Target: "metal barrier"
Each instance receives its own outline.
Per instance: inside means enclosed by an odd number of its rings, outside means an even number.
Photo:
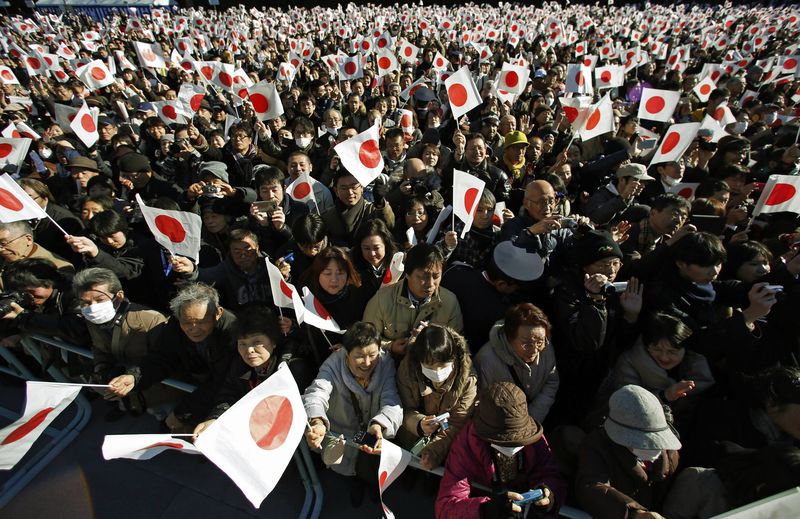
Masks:
[[[6,504],[28,483],[59,453],[74,439],[87,423],[91,415],[91,407],[83,396],[79,395],[74,402],[78,402],[79,411],[66,430],[70,429],[64,438],[49,427],[44,433],[57,437],[53,440],[54,445],[41,451],[21,469],[15,468],[16,473],[0,490],[0,509]],[[317,519],[321,511],[324,493],[306,443],[302,440],[293,457],[305,490],[305,496],[299,519]],[[59,348],[64,356],[68,352],[87,358],[94,358],[90,350],[68,343],[57,338],[36,334],[24,336],[22,343],[25,351],[44,366],[39,343]],[[0,356],[8,363],[8,367],[0,366],[0,372],[4,372],[23,379],[35,380],[36,378],[17,357],[13,352],[0,346]],[[164,379],[162,384],[187,392],[192,392],[197,388],[193,385],[174,379]],[[57,368],[51,366],[46,371],[57,382],[73,382]],[[17,414],[0,408],[0,415],[18,418]]]

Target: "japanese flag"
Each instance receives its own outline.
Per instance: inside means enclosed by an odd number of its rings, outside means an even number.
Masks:
[[[206,92],[205,88],[201,85],[197,85],[189,83],[182,84],[178,94],[178,98],[183,104],[184,111],[190,112],[193,114],[198,110],[205,96]]]
[[[7,223],[24,220],[47,218],[45,211],[6,173],[0,176],[0,222]],[[27,141],[24,145],[26,150],[31,141],[27,139],[0,139],[0,153],[2,152],[9,141]]]
[[[453,114],[453,118],[457,120],[464,114],[476,107],[480,105],[482,101],[478,90],[472,78],[468,66],[464,66],[445,80],[446,89],[451,109]]]
[[[668,193],[673,193],[686,199],[693,202],[695,196],[695,192],[700,183],[679,183],[672,186],[670,186],[667,190]]]
[[[275,119],[284,113],[284,109],[277,91],[274,84],[262,81],[247,89],[250,101],[257,118],[261,121]]]
[[[459,218],[465,225],[461,235],[462,240],[471,227],[477,207],[485,185],[484,181],[468,173],[456,169],[453,173],[453,209],[455,216]]]
[[[609,66],[599,67],[594,70],[596,83],[598,89],[620,87],[623,85],[625,73],[623,66],[619,65],[607,65]]]
[[[308,287],[303,287],[303,299],[305,311],[303,317],[305,323],[320,329],[342,334],[345,332],[336,322],[331,315],[318,300],[314,296],[310,291]]]
[[[26,381],[26,402],[23,414],[20,419],[0,430],[0,470],[10,470],[23,458],[33,444],[49,425],[76,397],[81,389],[80,385],[30,381]]]
[[[387,269],[383,277],[381,286],[387,286],[396,283],[402,275],[404,271],[404,252],[396,252],[393,256]]]
[[[713,114],[709,114],[713,119],[719,123],[722,128],[729,124],[736,122],[736,119],[730,109],[727,105],[727,103],[723,102],[716,108]]]
[[[116,50],[114,53],[120,66],[124,70],[130,70],[137,71],[138,69],[125,55],[123,51]]]
[[[496,88],[510,93],[521,94],[528,82],[529,72],[528,68],[504,62],[501,70]]]
[[[298,176],[286,189],[287,193],[293,200],[304,203],[311,201],[316,205],[316,201],[314,193],[314,188],[317,183],[307,172],[301,172]]]
[[[14,124],[15,123],[10,123],[0,134],[3,137],[10,139],[16,138],[17,139],[22,138],[22,135]]]
[[[129,435],[105,435],[102,447],[102,455],[105,460],[124,458],[138,460],[148,460],[163,452],[170,450],[193,454],[202,454],[193,444],[181,439],[175,438],[168,434],[131,434]]]
[[[793,55],[791,56],[785,56],[781,57],[778,65],[780,69],[781,74],[792,74],[798,71],[798,63],[800,60],[800,55]]]
[[[716,88],[716,84],[710,77],[706,76],[703,80],[698,83],[694,88],[693,91],[701,102],[707,102],[710,95],[712,91]]]
[[[591,95],[593,93],[592,80],[592,73],[591,68],[586,66],[582,64],[569,64],[567,71],[566,92],[570,92],[578,94],[587,94]]]
[[[184,38],[175,38],[174,42],[174,46],[177,51],[182,54],[194,52],[194,46],[191,38],[182,37]]]
[[[419,51],[419,48],[410,43],[406,40],[403,40],[400,46],[399,53],[400,59],[408,63],[412,64],[416,64],[417,55]]]
[[[438,71],[442,71],[446,70],[449,66],[449,61],[437,51],[432,63],[433,69]]]
[[[406,141],[411,140],[415,129],[414,124],[413,112],[409,110],[399,109],[400,119],[398,124],[403,131]]]
[[[78,78],[86,85],[89,90],[96,90],[115,83],[114,77],[103,61],[99,60],[94,60],[77,71]]]
[[[664,90],[648,88],[643,88],[639,105],[638,118],[642,120],[666,122],[670,120],[680,98],[680,93],[676,91]]]
[[[348,80],[363,78],[363,70],[361,56],[359,53],[354,56],[343,59],[339,64],[339,74],[340,80]]]
[[[151,44],[149,43],[135,41],[134,45],[140,65],[144,68],[162,69],[167,67],[165,58],[160,45],[156,43]]]
[[[18,134],[22,137],[34,140],[38,140],[42,137],[25,123],[21,121],[16,123],[16,127]]]
[[[199,253],[201,241],[201,233],[202,221],[200,216],[194,213],[180,211],[159,209],[147,206],[137,193],[136,200],[146,222],[156,241],[174,255],[179,255],[191,258],[197,263],[199,259]]]
[[[650,163],[650,165],[666,162],[671,162],[679,160],[685,151],[695,138],[702,123],[682,123],[671,125],[665,133]]]
[[[285,281],[279,269],[266,258],[265,260],[270,282],[270,287],[274,303],[277,307],[292,308],[295,310],[296,317],[299,323],[303,323],[304,306],[303,302],[296,288],[291,284]]]
[[[720,124],[710,115],[706,114],[703,119],[701,123],[701,129],[708,129],[713,132],[710,141],[716,143],[723,137],[728,134],[724,130]]]
[[[37,75],[44,75],[47,70],[47,65],[43,59],[37,55],[25,55],[22,59],[28,72],[30,76]]]
[[[576,96],[569,98],[563,97],[559,99],[563,111],[571,125],[572,130],[575,134],[581,129],[589,112],[592,98],[589,96]]]
[[[296,74],[296,67],[289,63],[284,62],[280,64],[276,73],[276,80],[287,81],[290,87]]]
[[[411,84],[404,90],[400,93],[400,97],[404,100],[407,100],[413,96],[416,91],[420,88],[428,86],[428,80],[423,76],[418,79]]]
[[[10,68],[6,66],[0,66],[0,81],[2,81],[2,84],[8,85],[19,84],[19,82],[17,78]]]
[[[583,126],[579,133],[582,141],[586,141],[597,136],[613,131],[613,108],[611,100],[608,93],[596,104],[591,107],[587,113]]]
[[[396,57],[389,49],[379,49],[376,54],[376,58],[378,69],[378,76],[381,77],[386,75],[398,69],[399,65]]]
[[[753,211],[753,217],[762,213],[785,212],[800,213],[800,196],[798,192],[800,189],[800,177],[791,175],[771,175],[768,180],[757,202]]]
[[[281,363],[276,372],[233,405],[203,432],[195,442],[195,446],[234,481],[254,507],[258,508],[278,483],[303,436],[307,423],[307,417],[297,385],[286,363]]]
[[[64,59],[69,60],[75,59],[76,56],[74,50],[64,42],[61,42],[57,50],[56,49],[56,54]],[[122,52],[121,50],[116,52]]]
[[[404,471],[411,460],[411,453],[405,450],[385,439],[381,441],[381,451],[378,472],[379,491],[382,508],[387,519],[394,519],[394,515],[390,510],[383,502],[382,496],[385,491]]]
[[[95,144],[99,138],[97,127],[96,112],[91,111],[84,100],[83,106],[79,109],[69,125],[71,129],[80,140],[89,148]]]
[[[185,111],[183,103],[178,100],[173,100],[171,101],[166,101],[154,102],[152,103],[156,110],[160,119],[167,125],[174,124],[184,124],[190,121],[192,116],[191,114]]]
[[[334,149],[347,171],[357,179],[362,186],[367,186],[381,174],[384,164],[379,145],[379,122],[376,121],[374,125],[363,132],[336,145]]]

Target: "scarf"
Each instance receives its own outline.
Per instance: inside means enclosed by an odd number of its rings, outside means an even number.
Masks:
[[[523,170],[525,166],[526,162],[524,156],[519,163],[514,164],[507,161],[507,159],[503,156],[503,161],[509,173],[513,180],[518,180],[522,175]]]

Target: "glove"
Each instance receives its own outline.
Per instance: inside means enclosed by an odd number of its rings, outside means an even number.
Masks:
[[[389,190],[389,186],[385,179],[380,175],[375,181],[373,188],[373,197],[374,203],[377,207],[381,207],[384,205],[384,201],[385,197]]]
[[[480,504],[480,517],[483,519],[515,519],[521,517],[522,514],[512,511],[512,503],[508,496],[507,491],[502,488],[492,490],[491,500]]]

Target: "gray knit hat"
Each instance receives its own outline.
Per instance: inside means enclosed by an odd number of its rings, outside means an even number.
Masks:
[[[679,450],[682,445],[667,422],[661,403],[656,396],[649,391],[639,386],[627,384],[612,394],[609,400],[609,413],[604,424],[605,429],[610,439],[614,442],[625,447],[652,450]]]

